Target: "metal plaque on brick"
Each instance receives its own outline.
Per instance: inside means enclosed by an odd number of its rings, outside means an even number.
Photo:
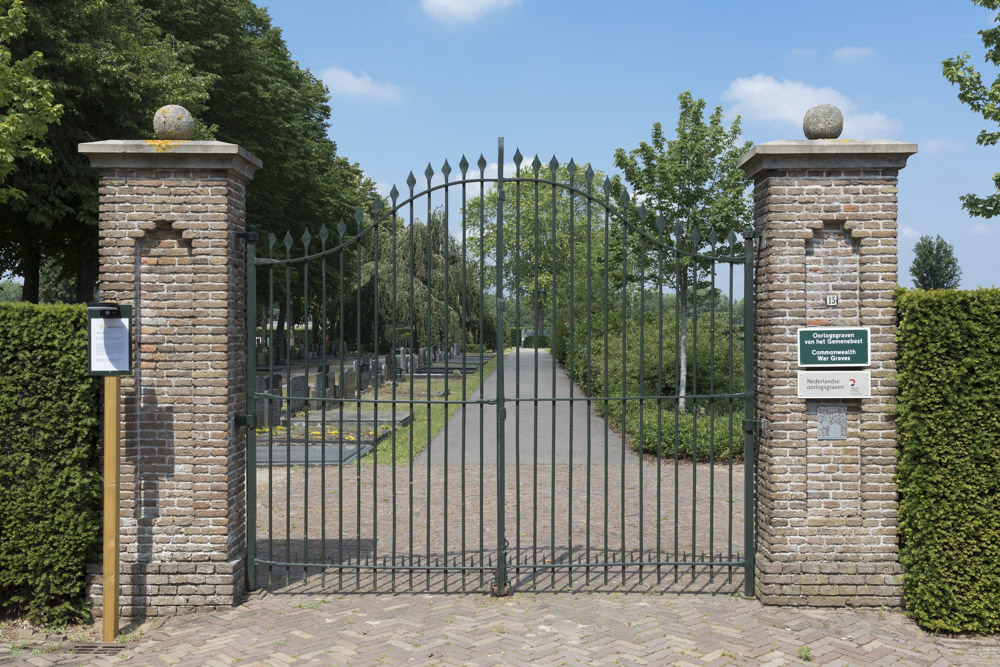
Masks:
[[[870,328],[866,327],[851,328],[847,327],[811,327],[798,329],[798,365],[804,367],[825,367],[870,366]]]
[[[798,398],[821,399],[839,399],[870,398],[871,394],[871,382],[870,371],[798,371],[798,390],[797,394]]]
[[[819,440],[845,440],[847,437],[847,408],[843,405],[821,405],[817,407],[817,435]]]

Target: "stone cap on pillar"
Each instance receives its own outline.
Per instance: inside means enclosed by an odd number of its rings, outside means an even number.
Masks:
[[[97,142],[81,143],[78,148],[79,152],[87,156],[93,168],[164,169],[215,169],[232,170],[249,179],[263,165],[262,161],[251,153],[238,145],[224,142],[156,139],[152,140],[110,140]]]
[[[906,164],[907,158],[917,152],[917,144],[897,141],[879,140],[855,140],[825,139],[821,140],[784,140],[758,144],[740,158],[737,166],[752,180],[761,172],[778,170],[895,168],[902,169]]]

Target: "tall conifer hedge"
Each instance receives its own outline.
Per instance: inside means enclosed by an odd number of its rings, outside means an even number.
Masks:
[[[1000,631],[1000,289],[981,289],[972,291],[937,290],[897,292],[899,313],[899,401],[897,422],[901,455],[898,472],[900,499],[899,525],[901,558],[904,569],[904,596],[907,613],[925,628],[938,631],[993,633]]]
[[[38,305],[0,303],[0,613],[28,616],[33,622],[43,624],[62,623],[86,617],[84,602],[85,564],[99,557],[101,498],[98,404],[95,380],[87,375],[86,307],[79,305]]]

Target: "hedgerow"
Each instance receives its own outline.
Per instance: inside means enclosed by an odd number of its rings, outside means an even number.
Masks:
[[[24,614],[33,622],[43,624],[63,623],[87,617],[84,604],[85,564],[99,557],[101,494],[98,406],[95,380],[87,375],[86,309],[82,306],[16,304],[0,304],[0,612],[17,615]]]
[[[903,586],[906,611],[923,627],[935,631],[993,633],[1000,631],[1000,360],[1000,289],[900,291],[895,297],[899,311],[899,401],[897,418],[900,455],[898,472],[900,557],[904,569]]]

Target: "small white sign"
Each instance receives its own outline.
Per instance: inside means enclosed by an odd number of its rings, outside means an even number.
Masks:
[[[871,398],[871,388],[870,371],[798,371],[798,390],[797,397],[802,398],[828,398],[832,399],[849,398]]]
[[[95,318],[90,320],[91,330],[91,348],[90,371],[95,372],[126,372],[130,370],[130,346],[129,323],[128,318]]]

